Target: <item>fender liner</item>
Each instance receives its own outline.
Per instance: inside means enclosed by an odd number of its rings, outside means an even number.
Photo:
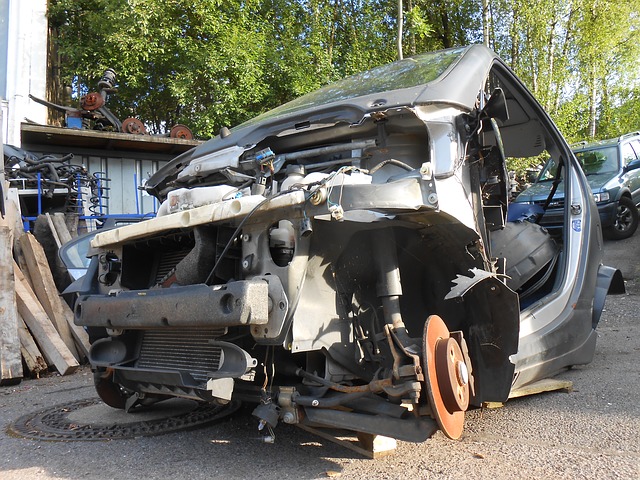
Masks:
[[[600,265],[598,269],[594,297],[592,315],[592,328],[595,329],[599,322],[604,306],[607,294],[615,295],[620,294],[625,294],[626,290],[622,274],[618,269],[604,265]]]

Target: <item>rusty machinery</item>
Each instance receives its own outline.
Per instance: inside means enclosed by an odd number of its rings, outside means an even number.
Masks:
[[[30,94],[29,98],[36,102],[58,111],[65,113],[67,125],[76,128],[90,128],[95,130],[116,131],[132,134],[148,135],[148,131],[142,121],[136,118],[130,117],[122,121],[105,105],[109,95],[118,91],[114,86],[116,81],[116,72],[112,69],[106,69],[98,84],[98,92],[90,92],[80,98],[80,108],[59,105],[36,97]],[[168,135],[170,138],[193,139],[193,135],[190,129],[184,125],[178,124],[172,127]]]

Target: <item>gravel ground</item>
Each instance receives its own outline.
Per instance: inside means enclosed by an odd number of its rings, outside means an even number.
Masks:
[[[0,387],[0,476],[3,480],[26,479],[127,479],[134,477],[153,479],[179,478],[202,479],[310,479],[336,477],[347,479],[445,478],[542,479],[640,478],[640,404],[636,401],[640,387],[640,370],[637,363],[640,353],[638,314],[640,303],[640,239],[638,233],[628,241],[605,243],[605,263],[620,268],[627,281],[627,295],[609,297],[598,330],[600,335],[594,362],[565,372],[557,378],[573,381],[574,388],[572,393],[553,392],[512,400],[503,408],[468,412],[463,438],[452,442],[439,432],[423,444],[400,442],[393,455],[377,460],[368,460],[348,450],[288,425],[278,425],[276,444],[270,445],[259,442],[255,420],[245,410],[218,424],[192,431],[126,440],[69,442],[40,441],[14,437],[8,434],[5,427],[21,415],[65,402],[94,397],[91,375],[87,367],[68,377],[52,376],[38,380],[29,380],[12,387]]]

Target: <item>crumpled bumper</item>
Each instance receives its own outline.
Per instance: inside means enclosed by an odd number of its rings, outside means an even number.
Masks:
[[[124,329],[143,329],[163,327],[224,327],[244,325],[262,325],[269,322],[269,284],[261,279],[230,282],[226,285],[213,287],[201,284],[161,289],[121,291],[113,295],[93,295],[81,297],[75,307],[75,323],[82,326]]]

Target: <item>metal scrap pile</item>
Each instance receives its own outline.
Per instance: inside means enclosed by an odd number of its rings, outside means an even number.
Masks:
[[[88,199],[90,203],[89,209],[99,206],[101,200],[105,200],[103,184],[105,180],[99,172],[90,174],[84,166],[70,164],[74,154],[69,154],[59,157],[52,155],[46,155],[40,156],[22,149],[9,145],[4,145],[4,164],[5,176],[12,186],[21,190],[28,189],[37,189],[46,198],[52,198],[56,189],[66,189],[67,199],[65,203],[68,209],[72,210],[81,208],[82,199],[77,198],[84,187],[92,193]]]
[[[47,107],[65,114],[67,128],[74,128],[116,132],[120,132],[139,135],[145,135],[149,134],[143,122],[139,118],[129,117],[122,121],[106,106],[109,95],[117,92],[116,85],[116,74],[114,70],[107,69],[98,83],[98,92],[90,92],[80,98],[80,108],[60,105],[29,95],[30,99]],[[185,125],[177,124],[172,127],[167,135],[171,138],[191,140],[193,135],[190,129]]]

